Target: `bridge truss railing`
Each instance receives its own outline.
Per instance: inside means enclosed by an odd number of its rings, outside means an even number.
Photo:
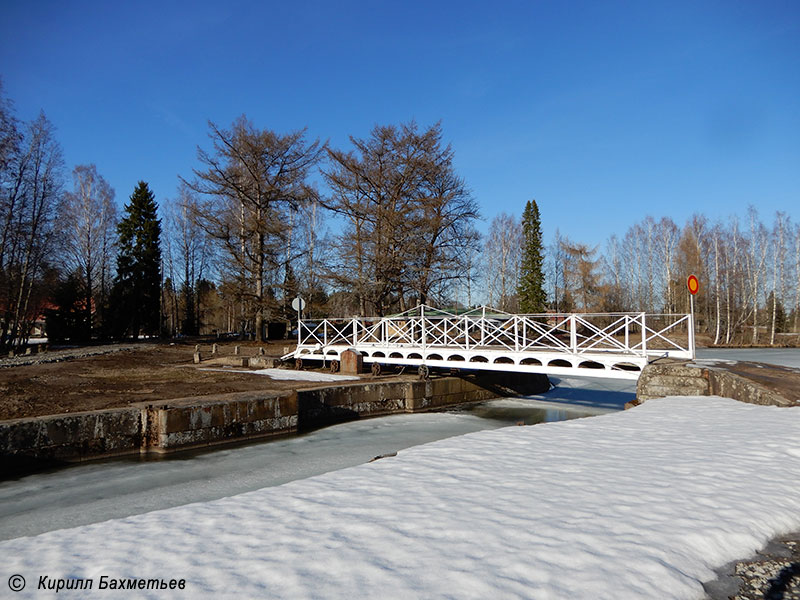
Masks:
[[[694,337],[690,314],[609,313],[511,314],[484,307],[459,315],[421,306],[401,314],[382,318],[354,318],[346,320],[301,320],[298,329],[298,350],[312,348],[316,350],[342,346],[352,347],[413,348],[423,352],[432,348],[469,351],[482,350],[496,350],[516,353],[545,352],[564,353],[572,356],[610,354],[639,358],[667,355],[678,358],[694,358]]]

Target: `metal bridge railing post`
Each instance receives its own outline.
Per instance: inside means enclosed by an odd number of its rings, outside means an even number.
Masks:
[[[482,315],[480,323],[481,333],[481,346],[485,346],[485,326],[486,312],[486,308],[484,305],[482,308]]]
[[[298,318],[298,343],[297,341],[298,348],[301,344],[302,326],[302,319]]]
[[[426,324],[424,312],[424,305],[420,305],[420,315],[421,337],[421,346],[424,353],[426,346],[426,335],[427,333],[426,328]]]
[[[630,321],[630,315],[625,315],[625,328],[624,337],[625,341],[624,344],[626,352],[630,351],[629,333]]]
[[[515,348],[515,352],[519,352],[520,348],[519,339],[519,316],[514,316],[514,328]]]
[[[647,357],[647,347],[646,343],[647,339],[646,328],[646,319],[645,321],[646,313],[642,311],[641,316],[642,340],[642,351],[644,356]]]
[[[577,342],[576,321],[576,317],[574,313],[569,316],[570,328],[570,348],[572,353],[575,354],[577,353]]]
[[[353,347],[357,346],[358,334],[358,319],[354,317],[352,322],[353,332]]]

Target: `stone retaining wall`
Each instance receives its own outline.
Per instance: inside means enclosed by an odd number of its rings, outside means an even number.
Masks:
[[[785,367],[755,363],[740,362],[727,364],[721,363],[712,367],[701,366],[689,363],[653,363],[645,367],[638,381],[636,399],[625,407],[634,406],[651,399],[669,396],[721,396],[752,404],[783,406],[792,406],[798,404],[790,390],[782,391],[768,387],[756,380],[756,375],[746,376],[748,372],[756,373],[759,379],[766,380],[772,379],[785,382],[787,377],[798,377],[798,373]]]

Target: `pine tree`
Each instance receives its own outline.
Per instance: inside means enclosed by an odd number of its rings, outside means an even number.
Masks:
[[[124,210],[125,215],[118,225],[119,247],[117,258],[117,275],[112,296],[112,306],[115,316],[115,328],[117,336],[129,335],[135,339],[142,333],[146,335],[159,334],[160,328],[161,251],[160,246],[161,223],[157,216],[157,203],[146,182],[140,181]]]
[[[518,290],[520,312],[525,313],[543,313],[546,309],[546,294],[544,290],[543,257],[543,248],[539,209],[535,200],[529,200],[523,212],[522,223],[522,259]]]

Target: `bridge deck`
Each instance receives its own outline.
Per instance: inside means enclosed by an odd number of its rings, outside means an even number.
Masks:
[[[653,357],[694,358],[694,335],[689,315],[651,315],[640,313],[513,315],[485,307],[460,315],[422,306],[400,315],[378,319],[322,320],[300,320],[297,350],[283,358],[318,361],[339,361],[342,352],[351,349],[361,353],[365,363],[441,368],[538,373],[636,380],[644,367]]]

